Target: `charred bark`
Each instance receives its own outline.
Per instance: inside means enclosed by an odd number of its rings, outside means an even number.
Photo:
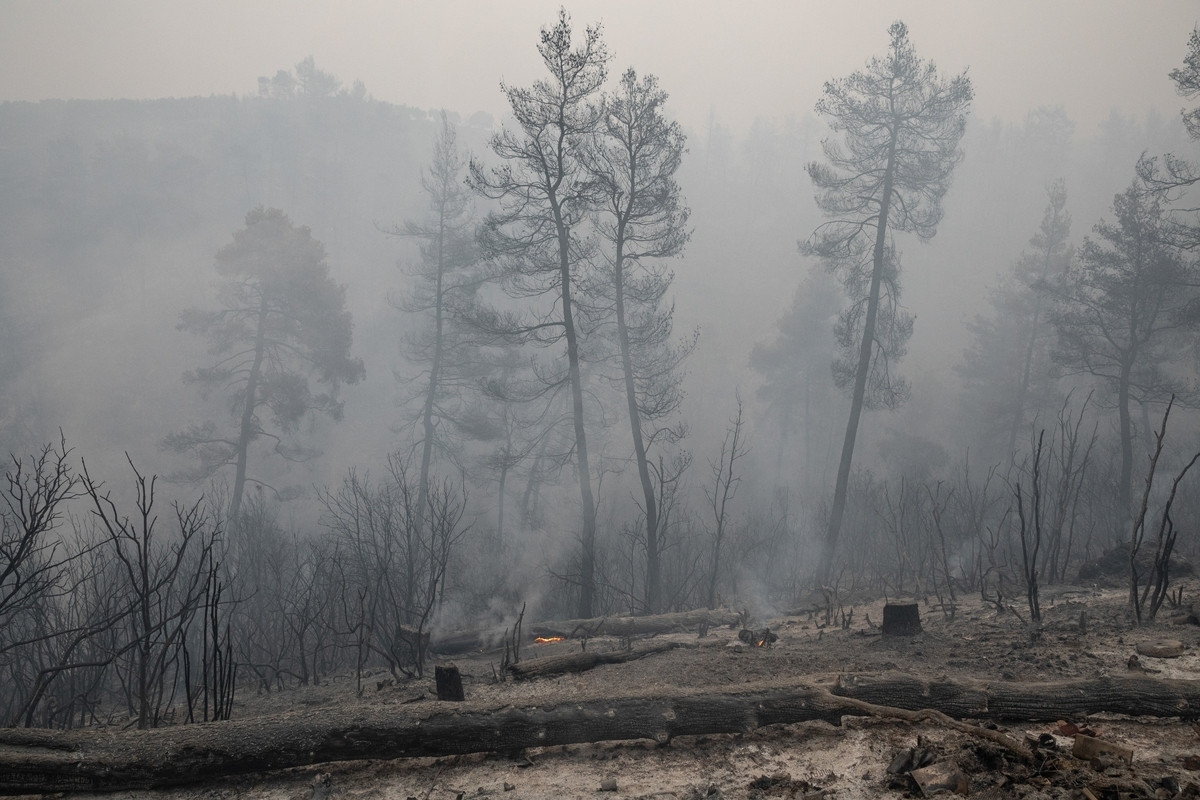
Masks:
[[[1023,745],[1005,734],[955,722],[958,717],[1035,721],[1069,718],[1100,712],[1200,719],[1200,681],[1117,678],[1033,684],[969,684],[892,674],[842,679],[836,687],[751,685],[734,692],[694,692],[668,697],[646,692],[619,698],[593,698],[533,707],[500,707],[430,701],[419,714],[417,706],[366,707],[165,728],[151,731],[0,729],[0,794],[78,790],[112,791],[203,782],[220,776],[343,760],[441,756],[479,752],[514,752],[528,747],[647,738],[664,744],[677,736],[748,732],[762,726],[820,720],[837,724],[844,715],[869,715],[949,725],[974,735],[997,739],[1019,754]]]
[[[546,622],[531,626],[529,630],[531,636],[536,637],[560,636],[566,638],[574,638],[598,636],[625,636],[668,633],[695,630],[703,626],[710,628],[736,625],[739,621],[739,614],[726,610],[697,609],[692,611],[637,617],[613,617]]]
[[[538,637],[587,638],[598,636],[615,636],[654,635],[736,625],[739,621],[739,614],[726,610],[697,609],[692,611],[637,617],[604,617],[542,622],[528,627],[528,641]],[[482,631],[459,631],[435,636],[430,645],[431,651],[445,655],[452,655],[497,649],[503,646],[503,633],[490,628]]]
[[[886,636],[915,636],[922,632],[919,613],[919,607],[917,603],[887,603],[883,610],[882,633]]]
[[[683,646],[677,642],[663,642],[652,646],[635,649],[602,652],[586,651],[555,656],[550,656],[522,661],[510,666],[509,671],[516,680],[527,680],[569,673],[583,672],[603,664],[613,664],[636,660]]]
[[[854,676],[841,680],[832,692],[837,695],[905,709],[933,708],[957,718],[1036,721],[1079,718],[1089,714],[1110,713],[1138,716],[1177,717],[1188,719],[1200,719],[1200,681],[1108,677],[1062,682],[974,684],[947,679],[925,680],[905,675],[889,674],[872,676]]]

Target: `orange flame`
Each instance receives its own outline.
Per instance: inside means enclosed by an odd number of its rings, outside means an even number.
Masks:
[[[564,641],[564,637],[555,636],[553,637],[538,637],[535,639],[535,643],[541,644],[557,642]]]

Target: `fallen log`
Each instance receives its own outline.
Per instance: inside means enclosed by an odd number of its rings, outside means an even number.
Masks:
[[[820,720],[836,723],[845,715],[874,715],[943,723],[942,713],[950,717],[1052,720],[1102,711],[1196,719],[1200,714],[1200,682],[1135,678],[1036,684],[961,684],[942,679],[928,682],[902,675],[844,678],[832,690],[810,685],[747,685],[734,692],[686,692],[669,698],[649,691],[618,698],[591,698],[549,705],[518,707],[429,701],[419,706],[353,706],[143,731],[93,730],[60,731],[0,729],[0,793],[127,790],[193,783],[228,775],[331,761],[453,755],[486,751],[514,752],[528,747],[614,740],[649,739],[664,743],[677,736],[746,732],[765,725]],[[983,736],[974,725],[958,729]],[[866,699],[865,695],[891,700],[885,704]],[[1020,745],[1005,745],[1020,753]]]
[[[838,704],[821,701],[831,697],[826,690],[810,687],[788,687],[724,694],[697,693],[671,698],[642,695],[529,707],[479,707],[466,703],[437,703],[423,715],[407,714],[414,706],[385,708],[371,707],[174,727],[150,731],[81,730],[60,732],[0,729],[0,794],[64,791],[114,791],[195,783],[222,776],[333,761],[453,755],[487,751],[518,752],[524,748],[610,740],[651,739],[664,743],[677,736],[750,731],[762,725],[818,719],[836,722],[842,713]]]
[[[525,642],[531,642],[538,637],[585,638],[604,635],[620,637],[657,634],[696,630],[702,627],[715,628],[737,624],[740,618],[737,613],[726,610],[697,609],[692,611],[636,617],[632,616],[606,617],[557,621],[544,621],[525,628]],[[475,631],[456,631],[434,635],[429,646],[431,651],[448,656],[503,648],[504,630],[488,629]]]
[[[737,612],[721,609],[699,609],[691,611],[645,616],[608,617],[542,622],[528,627],[530,637],[553,637],[574,638],[606,635],[611,636],[625,636],[667,633],[696,630],[703,626],[711,628],[736,625],[741,620]]]
[[[1046,720],[1079,718],[1093,713],[1111,713],[1135,716],[1178,717],[1191,720],[1200,718],[1200,680],[1160,680],[1144,677],[1104,677],[1087,680],[1052,682],[970,684],[943,678],[927,680],[901,674],[844,677],[831,690],[837,695],[910,710],[934,708],[953,717],[1001,720]]]
[[[503,631],[486,630],[488,631],[460,631],[444,634],[435,634],[431,639],[429,646],[430,651],[444,655],[456,655],[497,649],[503,646]]]
[[[601,652],[585,651],[555,656],[550,656],[522,661],[510,666],[509,671],[516,680],[527,680],[569,673],[583,672],[602,664],[622,663],[674,649],[683,645],[677,642],[662,642],[651,646],[627,650],[618,650]]]

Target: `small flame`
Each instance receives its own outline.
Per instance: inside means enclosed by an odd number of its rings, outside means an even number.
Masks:
[[[553,637],[538,637],[535,639],[535,643],[542,644],[564,641],[564,637],[555,636]]]

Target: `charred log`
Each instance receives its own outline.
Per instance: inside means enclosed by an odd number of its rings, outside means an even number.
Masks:
[[[1146,677],[1109,677],[1063,682],[973,684],[946,679],[926,680],[904,675],[889,674],[873,676],[854,676],[842,679],[832,691],[837,695],[910,710],[934,708],[954,717],[1000,720],[1050,720],[1079,718],[1096,713],[1113,713],[1134,716],[1180,717],[1186,719],[1200,719],[1200,681],[1182,680],[1158,680]]]
[[[637,635],[658,634],[697,630],[702,626],[712,628],[737,625],[740,619],[736,612],[718,609],[700,609],[686,612],[634,617],[608,617],[548,622],[539,623],[530,627],[529,632],[532,637],[554,637],[575,638],[607,635],[622,637]]]
[[[586,671],[602,664],[621,663],[668,651],[682,645],[676,642],[666,642],[647,647],[625,650],[619,650],[603,652],[585,651],[563,655],[543,657],[524,661],[511,665],[508,670],[516,680],[525,680]]]
[[[692,611],[637,617],[605,617],[556,621],[545,621],[528,627],[526,639],[531,641],[538,637],[587,638],[598,636],[616,636],[653,635],[690,631],[736,625],[740,617],[732,611],[701,609]],[[503,646],[503,632],[489,629],[480,631],[456,631],[434,637],[430,645],[431,651],[448,656],[497,649]]]
[[[429,647],[431,651],[444,655],[456,655],[493,650],[503,646],[503,632],[490,631],[459,631],[432,637]]]
[[[690,693],[669,698],[645,692],[620,698],[596,698],[536,707],[489,707],[467,703],[434,703],[419,714],[419,706],[370,707],[209,723],[146,731],[78,730],[74,731],[0,730],[0,794],[78,790],[110,791],[201,782],[219,776],[332,761],[449,755],[612,740],[649,739],[665,743],[676,736],[745,732],[764,725],[820,720],[837,723],[843,715],[874,715],[951,725],[970,734],[997,739],[1018,754],[1023,746],[1001,733],[958,722],[950,717],[1031,720],[1052,720],[1102,712],[1197,719],[1200,715],[1200,681],[1118,678],[1055,683],[975,685],[943,680],[928,682],[900,674],[844,679],[831,692],[818,686],[747,686],[735,692]]]

